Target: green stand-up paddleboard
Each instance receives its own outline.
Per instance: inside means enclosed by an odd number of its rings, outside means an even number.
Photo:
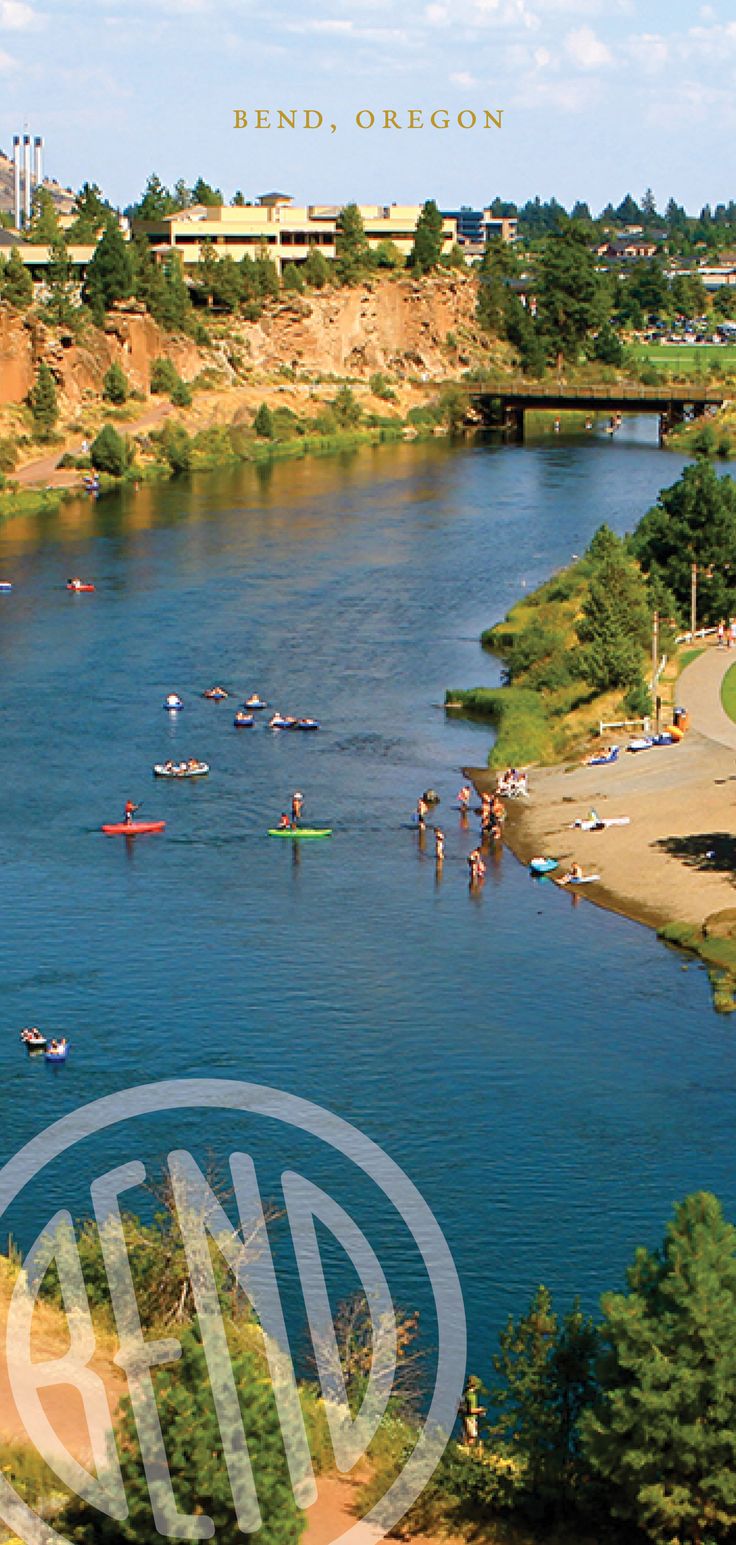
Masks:
[[[317,829],[303,828],[277,828],[269,829],[268,836],[296,839],[313,839],[329,837],[332,833],[332,828]]]

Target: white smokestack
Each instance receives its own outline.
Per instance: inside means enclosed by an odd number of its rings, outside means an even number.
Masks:
[[[34,185],[38,189],[42,184],[42,154],[44,143],[43,138],[36,136],[34,139]]]
[[[30,225],[31,217],[31,137],[26,134],[23,138],[23,157],[24,163],[23,167],[24,197],[24,221],[26,228]]]
[[[13,139],[13,161],[14,183],[14,221],[16,229],[20,229],[22,220],[21,201],[21,164],[20,137],[16,134]]]

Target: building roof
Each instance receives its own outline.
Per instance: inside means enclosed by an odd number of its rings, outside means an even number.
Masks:
[[[262,205],[267,205],[284,202],[287,203],[292,203],[293,196],[284,193],[276,192],[271,192],[260,195],[258,201]]]
[[[17,246],[22,244],[22,237],[15,231],[0,226],[0,247],[9,248]]]

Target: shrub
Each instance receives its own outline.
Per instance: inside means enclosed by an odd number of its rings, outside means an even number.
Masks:
[[[106,472],[115,477],[123,477],[129,463],[129,453],[126,441],[111,424],[105,424],[92,443],[90,453],[92,465],[96,470]]]
[[[270,439],[274,438],[275,431],[274,418],[270,408],[266,403],[261,403],[254,417],[254,429],[256,434],[259,438]]]
[[[182,425],[167,423],[161,432],[159,439],[159,444],[165,458],[173,473],[178,474],[187,472],[191,469],[192,461],[192,444],[190,436]]]
[[[178,378],[170,394],[170,399],[172,404],[177,407],[186,408],[191,406],[193,398],[192,390],[189,384]]]
[[[118,362],[113,362],[110,366],[104,377],[102,394],[104,399],[115,405],[123,405],[127,399],[129,394],[129,384],[125,374]]]
[[[300,266],[293,262],[287,264],[284,270],[282,282],[284,290],[289,292],[304,293],[306,287],[303,275]]]
[[[387,401],[391,401],[396,399],[396,393],[391,384],[387,376],[382,372],[378,371],[371,376],[369,384],[371,393],[375,396]]]
[[[14,441],[9,437],[0,437],[0,472],[8,472],[13,471],[17,463],[17,447]]]
[[[152,364],[150,378],[150,391],[154,394],[168,394],[173,391],[180,379],[178,373],[170,359],[163,357],[157,357]]]

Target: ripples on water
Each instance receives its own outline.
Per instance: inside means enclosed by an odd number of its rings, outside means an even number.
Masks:
[[[636,1242],[658,1239],[673,1201],[696,1186],[713,1188],[733,1211],[734,1033],[711,1009],[706,979],[640,928],[532,882],[505,852],[478,896],[468,895],[464,857],[470,844],[451,809],[462,764],[484,760],[489,731],[439,712],[445,686],[496,683],[498,668],[477,646],[479,631],[586,543],[601,521],[628,529],[680,466],[654,448],[652,426],[635,426],[618,444],[557,441],[517,448],[400,447],[202,479],[65,509],[59,518],[0,530],[0,566],[17,588],[0,599],[2,906],[3,1157],[57,1116],[92,1097],[150,1079],[207,1074],[266,1082],[323,1103],[361,1127],[407,1169],[444,1226],[460,1272],[470,1321],[471,1361],[483,1365],[500,1323],[544,1279],[564,1300],[579,1290],[588,1304],[620,1277]],[[268,1126],[249,1135],[265,1196],[276,1194],[283,1162],[302,1162],[370,1228],[397,1297],[431,1313],[423,1281],[369,1187],[302,1140],[287,1154]],[[232,729],[232,704],[204,703],[198,694],[215,681],[324,722],[314,738]],[[12,1227],[27,1243],[55,1205],[88,1208],[78,1168],[57,1167],[13,1210]],[[140,1136],[150,1160],[175,1141],[226,1156],[232,1146],[230,1118],[182,1116]],[[405,825],[419,790],[438,787],[448,850],[442,880]],[[333,841],[299,849],[263,836],[297,786],[306,793],[306,819],[335,826]],[[126,846],[97,834],[129,795],[169,824],[165,835]],[[71,1034],[74,1056],[59,1074],[19,1053],[17,1028],[31,1022]],[[152,780],[153,761],[193,753],[212,763],[209,780],[176,786]],[[70,597],[62,586],[70,572],[94,578],[96,595]],[[160,706],[169,689],[185,697],[185,711],[172,722]],[[126,1137],[107,1134],[104,1162],[127,1158]]]

